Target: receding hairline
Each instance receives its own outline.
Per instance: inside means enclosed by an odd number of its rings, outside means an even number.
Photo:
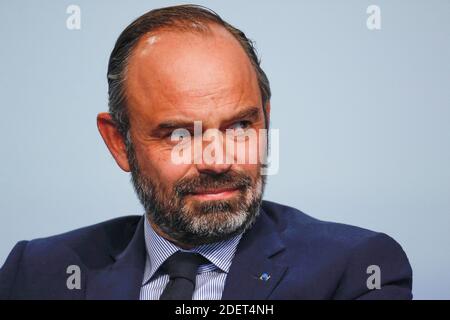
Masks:
[[[214,21],[202,21],[202,28],[193,28],[185,26],[185,24],[173,26],[164,26],[156,28],[141,35],[132,49],[127,59],[123,77],[124,85],[124,94],[126,99],[128,93],[127,86],[130,62],[132,64],[133,59],[139,52],[145,48],[145,42],[154,37],[156,37],[154,45],[158,45],[158,37],[164,38],[164,34],[180,35],[185,34],[208,38],[219,37],[227,41],[233,42],[247,62],[252,74],[258,82],[258,77],[256,69],[252,61],[248,55],[245,49],[235,35],[224,26]]]
[[[253,65],[252,61],[248,55],[245,49],[233,33],[224,26],[214,21],[205,20],[200,23],[195,23],[190,21],[186,21],[163,26],[154,29],[147,32],[139,37],[131,51],[127,60],[127,65],[138,49],[145,41],[152,37],[162,36],[165,34],[188,34],[207,38],[216,36],[220,36],[223,38],[227,38],[233,42],[235,42],[247,58],[250,64]]]

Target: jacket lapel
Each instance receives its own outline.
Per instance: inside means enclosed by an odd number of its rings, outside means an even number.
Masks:
[[[129,244],[124,251],[114,258],[116,262],[102,270],[92,270],[87,274],[86,291],[86,299],[101,300],[105,299],[110,300],[138,300],[144,272],[146,249],[145,251],[144,231],[144,217],[142,217],[138,223],[136,230]]]
[[[273,223],[261,207],[260,215],[252,228],[245,233],[240,242],[228,274],[226,280],[224,291],[222,296],[222,300],[252,299],[257,300],[267,299],[279,283],[289,267],[277,261],[275,255],[286,249]]]

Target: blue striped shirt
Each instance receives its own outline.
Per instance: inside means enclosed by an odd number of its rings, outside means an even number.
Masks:
[[[169,280],[169,276],[163,273],[159,268],[169,256],[178,251],[189,251],[199,253],[210,261],[210,263],[201,265],[197,272],[195,289],[193,295],[193,300],[220,300],[225,284],[226,277],[228,273],[238,244],[242,236],[242,233],[224,241],[199,246],[189,250],[183,250],[171,242],[160,236],[154,231],[145,215],[144,235],[147,254],[144,275],[140,295],[140,300],[158,300]]]

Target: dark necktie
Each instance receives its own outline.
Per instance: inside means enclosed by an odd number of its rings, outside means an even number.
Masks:
[[[207,259],[196,253],[192,252],[184,252],[178,251],[167,259],[162,266],[163,270],[168,274],[170,279],[163,292],[160,297],[160,300],[192,300],[192,296],[195,288],[195,281],[198,267],[203,263],[207,263]]]

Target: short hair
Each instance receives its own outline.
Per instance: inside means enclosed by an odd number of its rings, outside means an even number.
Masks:
[[[118,38],[112,51],[109,60],[107,77],[108,81],[109,108],[109,112],[118,130],[123,137],[128,139],[128,132],[130,126],[124,84],[126,78],[127,64],[133,50],[141,37],[150,32],[160,29],[172,29],[190,32],[203,32],[208,30],[208,24],[213,23],[223,27],[227,30],[237,39],[249,58],[256,72],[263,105],[263,110],[266,121],[266,127],[268,127],[266,111],[266,103],[270,101],[271,93],[268,78],[260,66],[260,62],[253,42],[245,36],[243,32],[226,22],[216,13],[210,9],[197,5],[180,5],[151,10],[138,18],[125,28]]]

